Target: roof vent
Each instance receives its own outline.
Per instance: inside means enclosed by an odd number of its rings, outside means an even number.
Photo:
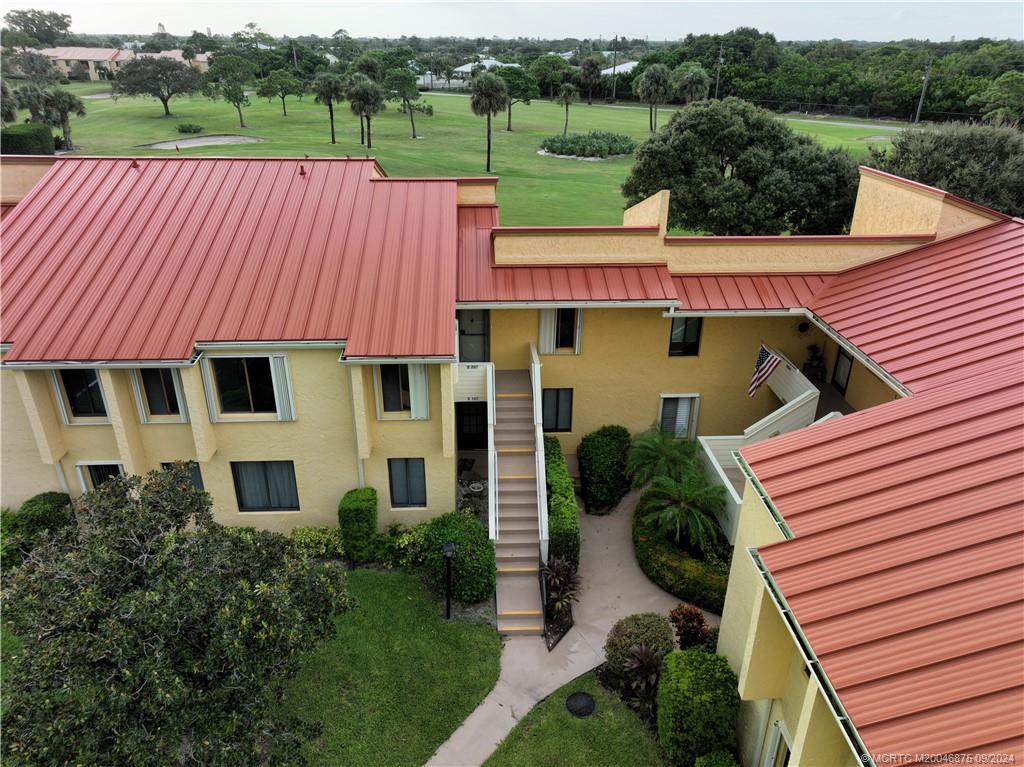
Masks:
[[[134,169],[138,169],[140,166],[137,160],[138,159],[133,158],[130,167]]]
[[[304,167],[305,166],[300,164],[299,173],[300,176],[305,176],[306,172]]]

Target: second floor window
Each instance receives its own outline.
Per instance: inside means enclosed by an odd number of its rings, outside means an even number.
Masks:
[[[277,408],[271,364],[269,357],[214,357],[211,361],[216,384],[220,409],[221,413],[277,413]]]
[[[140,368],[142,386],[145,394],[147,410],[149,414],[155,416],[180,415],[180,410],[174,377],[174,371],[169,368]]]
[[[380,374],[382,409],[385,413],[411,411],[411,392],[409,370],[409,366],[404,364],[380,365]]]
[[[669,356],[697,356],[699,352],[700,341],[702,329],[702,317],[678,317],[672,319],[669,352]]]
[[[77,418],[105,418],[107,415],[97,371],[92,369],[64,369],[59,371],[60,379],[71,415]]]

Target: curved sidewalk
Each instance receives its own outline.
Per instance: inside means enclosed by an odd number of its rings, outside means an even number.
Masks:
[[[575,609],[575,626],[549,654],[541,637],[509,637],[502,649],[500,677],[492,691],[438,750],[427,764],[431,767],[476,767],[485,761],[521,718],[540,701],[565,684],[602,663],[604,641],[613,623],[627,615],[640,612],[666,613],[681,601],[651,583],[637,565],[633,552],[630,525],[638,494],[632,493],[622,501],[614,512],[605,516],[580,515],[582,539],[580,573],[582,581],[581,598]],[[708,617],[717,625],[717,615]]]

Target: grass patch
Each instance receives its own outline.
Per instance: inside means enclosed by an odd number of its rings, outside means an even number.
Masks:
[[[241,130],[232,106],[199,95],[171,100],[172,117],[163,118],[161,104],[152,98],[130,97],[86,100],[87,117],[72,119],[74,140],[82,155],[175,155],[175,151],[147,149],[139,145],[182,138],[175,128],[181,122],[201,124],[209,135],[227,133],[261,137],[264,143],[183,148],[181,154],[220,156],[360,156],[369,152],[359,144],[359,124],[346,105],[336,108],[337,145],[330,145],[327,110],[308,95],[288,102],[288,117],[282,116],[279,102],[251,97],[252,105],[244,110],[247,128]],[[612,158],[602,162],[572,162],[536,154],[542,139],[561,132],[565,112],[560,105],[537,99],[530,105],[516,105],[513,110],[513,132],[505,132],[503,114],[494,120],[494,170],[502,178],[497,191],[503,225],[620,224],[624,204],[620,189],[633,163],[633,157]],[[411,140],[408,119],[391,105],[373,121],[373,153],[392,176],[483,175],[485,159],[485,122],[471,113],[468,96],[434,91],[421,99],[434,107],[434,116],[416,119],[421,140]],[[570,111],[570,131],[602,130],[625,134],[640,142],[647,136],[647,107],[632,105],[574,105]],[[859,159],[867,155],[869,142],[864,139],[881,133],[876,125],[848,126],[822,120],[783,118],[797,131],[811,134],[827,146],[844,146]],[[106,92],[110,83],[73,83],[66,88],[81,95]]]
[[[307,747],[309,762],[315,765],[410,767],[422,765],[490,691],[499,674],[500,640],[493,626],[444,621],[437,602],[414,576],[400,571],[354,570],[349,577],[350,592],[359,600],[359,607],[338,618],[338,635],[324,647],[313,652],[289,688],[285,703],[290,712],[323,725],[322,735]]]
[[[598,683],[595,672],[590,672],[561,688],[539,704],[521,720],[485,763],[485,767],[522,767],[526,765],[543,765],[547,767],[661,767],[664,763],[658,752],[654,735],[636,714],[624,703]],[[579,719],[570,714],[565,707],[565,699],[571,692],[588,692],[596,698],[596,710],[590,717]]]

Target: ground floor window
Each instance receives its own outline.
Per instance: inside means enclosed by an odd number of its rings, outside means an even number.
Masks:
[[[764,767],[789,767],[791,753],[787,734],[781,721],[776,721],[773,726],[769,744],[769,748],[764,761]]]
[[[567,432],[572,430],[572,420],[573,388],[553,388],[543,389],[542,398],[543,431],[548,432]]]
[[[243,461],[231,462],[231,466],[239,509],[244,512],[255,511],[287,511],[300,509],[294,470],[293,461]]]
[[[112,462],[110,463],[96,463],[82,464],[78,466],[79,478],[84,493],[95,489],[111,478],[122,474],[122,467],[120,463]]]
[[[199,465],[194,461],[187,462],[191,484],[198,490],[205,490],[204,485]],[[160,466],[164,469],[169,469],[174,465],[173,462],[162,462]]]
[[[392,507],[426,507],[425,464],[423,458],[393,458],[388,460],[390,490]]]
[[[662,430],[670,433],[679,438],[691,438],[695,432],[698,402],[699,398],[693,395],[667,395],[662,397],[661,404],[660,425]]]

